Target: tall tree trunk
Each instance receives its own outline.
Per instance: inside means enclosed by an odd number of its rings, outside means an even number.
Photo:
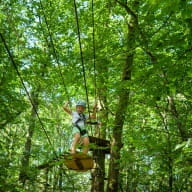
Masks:
[[[129,90],[127,89],[122,89],[121,92],[121,94],[119,98],[119,102],[118,107],[116,112],[115,123],[113,129],[113,133],[111,147],[111,158],[110,165],[109,176],[108,191],[111,192],[117,192],[118,190],[118,179],[119,175],[120,159],[120,151],[122,147],[122,133],[125,116],[127,110],[129,94]],[[130,77],[131,76],[130,65],[133,62],[129,63],[129,59],[132,59],[128,57],[127,57],[125,66],[129,68],[129,69],[129,70],[126,68],[124,68],[124,79],[123,77],[122,81],[127,81]]]
[[[96,169],[93,170],[92,175],[92,187],[91,191],[94,192],[104,192],[104,186],[105,170],[105,153],[101,153],[100,151],[96,150],[93,153],[93,157],[97,157],[95,159]]]
[[[97,89],[99,99],[101,106],[101,111],[99,112],[98,121],[102,121],[101,126],[96,127],[96,137],[103,138],[101,139],[106,139],[106,131],[108,119],[108,111],[106,107],[107,105],[107,82],[106,82],[108,78],[107,77],[99,76],[98,83],[98,91]],[[104,192],[104,188],[105,172],[105,153],[102,152],[98,150],[94,150],[93,153],[93,157],[97,157],[95,159],[96,169],[93,169],[92,174],[92,187],[91,191],[94,192]],[[107,65],[100,64],[100,66],[98,66],[98,74],[108,74],[108,69]]]
[[[30,179],[28,177],[29,162],[31,153],[32,142],[32,138],[34,133],[34,129],[36,125],[37,114],[36,113],[38,112],[39,98],[39,94],[41,87],[39,83],[35,89],[31,91],[31,99],[33,103],[31,114],[29,122],[28,135],[26,141],[24,150],[23,155],[21,162],[21,169],[19,177],[19,179],[23,184],[24,186],[26,179]],[[46,63],[41,66],[41,68],[42,70],[40,74],[41,77],[44,77],[45,73],[45,69],[47,66],[47,64]]]
[[[123,69],[123,71],[120,90],[119,93],[119,100],[116,111],[114,125],[113,129],[113,133],[111,147],[111,156],[109,172],[108,191],[109,192],[117,192],[119,188],[119,182],[118,177],[119,179],[120,158],[120,151],[122,147],[122,134],[125,117],[127,110],[129,98],[129,88],[125,88],[126,82],[127,82],[131,80],[131,70],[133,62],[135,44],[137,24],[137,18],[133,11],[127,6],[127,4],[122,3],[119,1],[115,1],[117,2],[123,7],[125,8],[127,12],[130,16],[130,18],[128,22],[127,45],[127,54]],[[139,2],[135,1],[133,3],[137,4]]]
[[[32,109],[30,118],[29,122],[28,135],[26,141],[24,150],[23,155],[21,162],[21,169],[19,178],[22,183],[25,184],[26,179],[28,178],[28,174],[27,171],[29,167],[29,162],[31,149],[33,133],[34,133],[34,129],[36,122],[36,111],[38,108],[38,90],[31,92],[31,98],[33,102],[34,106]]]

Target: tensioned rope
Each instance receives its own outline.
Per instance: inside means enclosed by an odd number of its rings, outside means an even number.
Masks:
[[[3,36],[1,32],[0,34],[0,38],[1,36],[2,41],[7,52],[12,64],[13,64],[14,68],[15,69],[18,76],[26,93],[33,108],[38,119],[40,123],[41,127],[43,130],[49,143],[52,148],[54,153],[55,153],[55,154],[57,158],[57,153],[55,151],[52,143],[44,126],[42,121],[41,120],[36,107],[26,87],[24,83],[24,81],[18,69],[12,54],[10,51],[10,50],[6,42],[6,41]]]
[[[77,28],[78,37],[79,45],[79,49],[81,58],[81,62],[83,73],[84,82],[84,86],[86,91],[86,98],[88,106],[88,111],[90,117],[90,112],[89,101],[88,92],[87,83],[85,69],[84,60],[82,47],[81,38],[79,23],[78,15],[77,10],[76,0],[74,0],[74,4],[75,16]],[[92,126],[91,128],[91,133],[93,136]]]
[[[69,94],[66,88],[66,86],[63,75],[61,71],[61,65],[59,61],[57,53],[55,47],[53,40],[53,39],[48,23],[44,8],[44,7],[41,0],[39,1],[40,5],[41,9],[42,9],[43,15],[45,22],[48,33],[48,35],[50,38],[50,40],[51,46],[53,50],[53,54],[54,56],[59,69],[59,73],[61,77],[64,88],[64,90],[69,101],[70,96],[69,98]]]
[[[95,27],[94,12],[94,0],[92,0],[91,3],[92,19],[92,35],[93,51],[93,56],[94,72],[94,81],[95,97],[95,104],[97,101],[97,85],[96,70],[96,53],[95,38]],[[97,160],[95,156],[96,168],[102,171],[100,172],[103,173],[103,171],[99,165],[98,160],[98,158]],[[97,149],[94,150],[98,151],[95,153],[98,154],[99,157],[102,153],[101,150]],[[100,139],[100,128],[98,128],[98,136]],[[96,115],[96,120],[98,123],[98,118]]]
[[[95,38],[95,27],[94,12],[94,0],[92,0],[91,4],[92,18],[92,35],[93,51],[93,56],[94,72],[94,81],[95,97],[95,103],[97,103],[97,84],[96,69],[96,53]],[[98,117],[96,114],[96,120],[98,123]],[[100,129],[98,130],[99,132],[99,138],[100,136]]]
[[[93,57],[94,71],[94,80],[95,94],[95,102],[96,104],[97,91],[96,89],[97,87],[96,71],[96,55],[95,40],[95,28],[94,13],[94,0],[92,0],[92,5],[91,3],[92,11],[92,28],[93,28],[92,32],[92,36],[93,42],[92,40],[93,44]]]

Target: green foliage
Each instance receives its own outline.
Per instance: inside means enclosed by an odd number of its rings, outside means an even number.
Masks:
[[[95,101],[95,91],[97,91],[100,107],[98,114],[99,120],[107,127],[101,127],[102,134],[112,139],[112,134],[119,96],[122,90],[130,90],[129,106],[125,116],[122,138],[123,146],[121,151],[120,166],[120,184],[123,191],[171,191],[191,191],[192,182],[191,173],[191,132],[192,115],[191,117],[192,93],[191,80],[192,74],[191,63],[192,59],[191,44],[192,31],[191,22],[192,5],[191,1],[171,0],[158,0],[138,1],[136,9],[134,0],[120,2],[127,2],[127,6],[132,9],[138,18],[138,27],[135,33],[136,38],[134,47],[127,53],[127,48],[130,44],[127,40],[128,27],[130,18],[130,14],[118,2],[110,1],[94,0],[94,21],[95,55],[96,69],[94,69],[93,30],[91,6],[91,1],[77,1],[80,30],[88,93],[91,108]],[[79,99],[86,99],[86,92],[81,61],[73,1],[48,0],[50,1],[13,1],[3,0],[0,6],[0,29],[12,54],[25,85],[30,95],[34,92],[37,99],[37,111],[41,121],[33,114],[31,103],[5,49],[4,44],[0,41],[0,154],[0,191],[30,191],[88,191],[90,187],[89,174],[68,171],[62,164],[62,160],[52,164],[50,169],[37,171],[37,167],[55,156],[69,150],[72,138],[70,117],[64,113],[62,107],[66,100],[71,99],[72,104]],[[123,66],[128,55],[135,53],[131,73],[131,80],[125,83],[121,82]],[[22,160],[30,130],[34,131],[31,137],[31,147],[28,152],[29,158],[29,166],[26,171],[22,166]],[[20,173],[24,170],[28,177],[24,185],[21,184]],[[172,185],[169,183],[173,177]],[[104,117],[105,113],[109,115]]]

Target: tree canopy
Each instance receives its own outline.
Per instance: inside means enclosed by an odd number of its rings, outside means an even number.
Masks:
[[[192,191],[192,155],[192,131],[191,127],[192,121],[191,109],[192,105],[192,88],[190,84],[192,80],[192,0],[103,0],[31,0],[3,0],[0,5],[0,112],[0,191],[14,192],[31,191],[91,191],[95,192],[109,191],[145,192],[154,191],[187,192]],[[100,126],[88,126],[90,135],[109,140],[111,144],[111,155],[97,154],[96,169],[85,173],[78,173],[67,169],[63,163],[63,159],[55,160],[69,150],[72,138],[70,117],[63,110],[63,106],[67,99],[71,101],[72,107],[75,111],[75,102],[80,99],[85,100],[88,104],[87,114],[98,100],[97,121],[102,122]]]

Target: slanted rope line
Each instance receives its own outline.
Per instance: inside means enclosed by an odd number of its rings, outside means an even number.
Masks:
[[[78,37],[79,45],[79,49],[81,58],[81,62],[83,73],[84,82],[84,86],[86,91],[86,98],[88,106],[88,111],[90,117],[90,109],[89,104],[88,91],[86,78],[85,69],[84,60],[82,48],[81,37],[79,24],[78,15],[77,11],[76,0],[74,0],[74,4],[75,16],[77,28]],[[91,133],[93,136],[92,126],[91,128]]]
[[[48,35],[50,38],[50,40],[51,46],[53,50],[53,54],[54,56],[59,69],[59,73],[61,77],[64,88],[64,90],[69,101],[70,96],[69,98],[69,94],[66,88],[66,86],[63,75],[61,71],[61,65],[59,61],[55,47],[53,40],[53,39],[48,23],[44,8],[44,7],[41,0],[39,1],[40,5],[41,9],[42,9],[43,15],[45,22],[48,33]]]
[[[21,75],[13,58],[13,56],[10,51],[2,34],[3,33],[0,33],[0,37],[1,37],[3,43],[6,50],[13,65],[15,70],[16,70],[17,75],[18,75],[21,82],[28,97],[35,112],[35,114],[36,114],[41,126],[41,127],[43,130],[49,143],[52,148],[54,153],[55,153],[55,154],[57,158],[57,153],[55,151],[52,143],[44,126],[42,121],[41,120],[36,108],[36,107],[27,89],[24,83],[24,81]]]

